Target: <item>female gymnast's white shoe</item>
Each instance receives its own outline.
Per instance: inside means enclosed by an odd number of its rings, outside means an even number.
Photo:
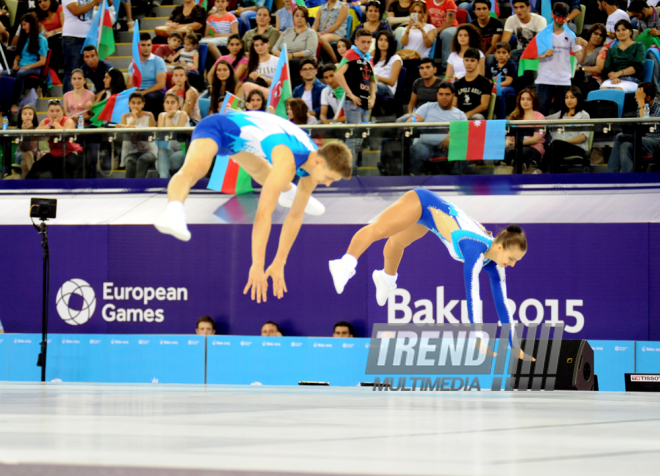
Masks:
[[[179,202],[169,202],[165,212],[155,221],[154,225],[158,231],[164,234],[169,234],[182,241],[186,242],[191,239],[191,234],[187,227],[183,205]]]
[[[325,211],[324,205],[312,196],[310,196],[304,212],[309,215],[318,216],[323,215]],[[280,205],[286,208],[291,208],[296,194],[297,188],[296,184],[291,184],[292,188],[288,191],[284,192],[281,192],[278,201]]]
[[[355,269],[351,269],[340,259],[329,261],[329,269],[331,273],[336,291],[339,295],[342,293],[349,279],[353,277],[356,273]]]
[[[388,286],[383,277],[384,270],[375,270],[372,274],[373,281],[376,287],[376,296],[377,302],[379,306],[384,306],[387,302],[390,295],[394,290],[397,286],[392,287]]]

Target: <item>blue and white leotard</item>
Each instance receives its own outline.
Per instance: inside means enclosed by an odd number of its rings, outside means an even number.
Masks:
[[[297,175],[301,177],[309,174],[300,168],[308,159],[310,153],[317,150],[317,146],[305,132],[289,121],[269,113],[257,111],[214,114],[203,119],[195,128],[192,135],[192,140],[204,138],[210,138],[218,144],[218,155],[233,155],[241,151],[250,152],[267,160],[272,163],[271,154],[276,145],[285,145],[292,151],[297,169]]]
[[[481,307],[473,305],[480,300],[479,274],[483,268],[490,277],[491,288],[499,321],[503,324],[511,321],[507,304],[506,282],[504,269],[491,260],[485,259],[484,255],[494,240],[481,225],[470,217],[464,212],[430,191],[420,188],[415,190],[420,200],[422,208],[422,215],[418,223],[424,226],[437,235],[446,246],[451,256],[456,260],[464,263],[464,277],[467,299],[469,320],[473,323],[482,323],[483,319]],[[434,217],[434,210],[438,210],[453,218],[460,229],[451,232],[451,242],[447,241],[439,232]],[[515,339],[513,326],[508,340],[512,346]]]

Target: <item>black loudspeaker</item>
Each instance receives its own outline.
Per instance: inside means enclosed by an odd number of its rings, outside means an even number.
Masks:
[[[554,379],[554,390],[583,390],[590,391],[597,390],[597,381],[594,371],[594,351],[586,340],[562,340],[556,365],[552,361],[553,354],[552,350],[553,344],[552,340],[545,341],[535,340],[532,355],[538,360],[534,362],[528,362],[518,361],[517,369],[514,375],[514,388],[523,389],[533,388],[533,381],[542,382],[542,386],[536,385],[536,389],[551,389]],[[526,340],[522,340],[522,349],[525,350],[527,345]],[[547,349],[543,352],[540,343],[547,344]],[[539,361],[539,354],[544,355],[543,362]],[[554,372],[550,371],[551,365],[557,367]],[[542,370],[536,371],[538,365],[543,365]],[[529,371],[522,372],[525,366],[529,366]]]

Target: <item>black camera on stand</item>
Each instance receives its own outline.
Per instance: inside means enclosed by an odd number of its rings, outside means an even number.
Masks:
[[[33,222],[34,226],[42,237],[43,259],[42,317],[42,333],[41,352],[39,355],[37,365],[41,367],[41,381],[45,383],[46,371],[47,341],[48,323],[49,283],[49,254],[47,220],[56,218],[57,206],[57,199],[32,198],[30,208],[30,217],[39,219],[41,221],[40,226]]]

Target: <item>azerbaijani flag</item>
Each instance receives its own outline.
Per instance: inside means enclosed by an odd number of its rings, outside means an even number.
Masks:
[[[138,89],[134,87],[117,94],[113,95],[106,99],[98,103],[91,108],[93,115],[90,121],[93,125],[102,126],[104,121],[115,123],[120,123],[123,114],[130,112],[128,104],[129,96]]]
[[[281,51],[275,73],[270,88],[267,106],[273,108],[276,115],[286,119],[288,118],[286,111],[285,101],[292,96],[292,91],[290,79],[287,48],[285,42]]]
[[[207,8],[207,0],[195,0],[195,3],[201,6],[206,10]]]
[[[228,156],[216,156],[213,171],[208,183],[207,188],[227,194],[240,194],[252,192],[253,190],[251,177],[247,173],[247,172]]]
[[[334,123],[340,119],[345,117],[344,104],[346,96],[346,95],[345,91],[338,105],[338,109],[333,119]]]
[[[538,71],[539,61],[538,56],[543,55],[547,50],[552,48],[553,34],[553,25],[551,22],[547,27],[537,33],[522,53],[518,70],[518,75],[523,76],[525,70]],[[571,77],[573,77],[577,66],[577,59],[575,54],[569,47],[571,67]],[[576,35],[568,28],[564,26],[563,31],[568,38],[571,44],[575,41]]]
[[[502,94],[501,89],[501,73],[497,75],[494,86],[493,87],[492,93],[494,93],[497,95],[495,96],[500,96]]]
[[[291,10],[293,14],[293,12],[297,6],[304,6],[306,7],[304,0],[291,0]]]
[[[449,133],[450,138],[448,156],[449,161],[459,161],[467,160],[471,161],[492,160],[503,160],[505,152],[506,126],[508,121],[504,120],[489,120],[485,121],[478,120],[474,121],[451,121]]]
[[[494,18],[499,18],[500,12],[499,3],[498,5],[498,0],[493,0],[491,3],[491,11],[489,15]]]
[[[100,59],[104,60],[115,52],[115,44],[112,21],[108,8],[107,0],[104,0],[94,15],[90,29],[81,50],[81,55],[85,46],[92,45],[96,47]]]
[[[218,113],[224,113],[227,109],[239,111],[243,111],[240,106],[241,99],[234,95],[230,93],[226,93],[224,100]]]
[[[132,60],[133,72],[133,86],[139,88],[141,85],[142,76],[141,67],[141,63],[139,47],[140,39],[139,23],[136,18],[135,22],[133,38],[132,47],[132,54],[133,62]]]

